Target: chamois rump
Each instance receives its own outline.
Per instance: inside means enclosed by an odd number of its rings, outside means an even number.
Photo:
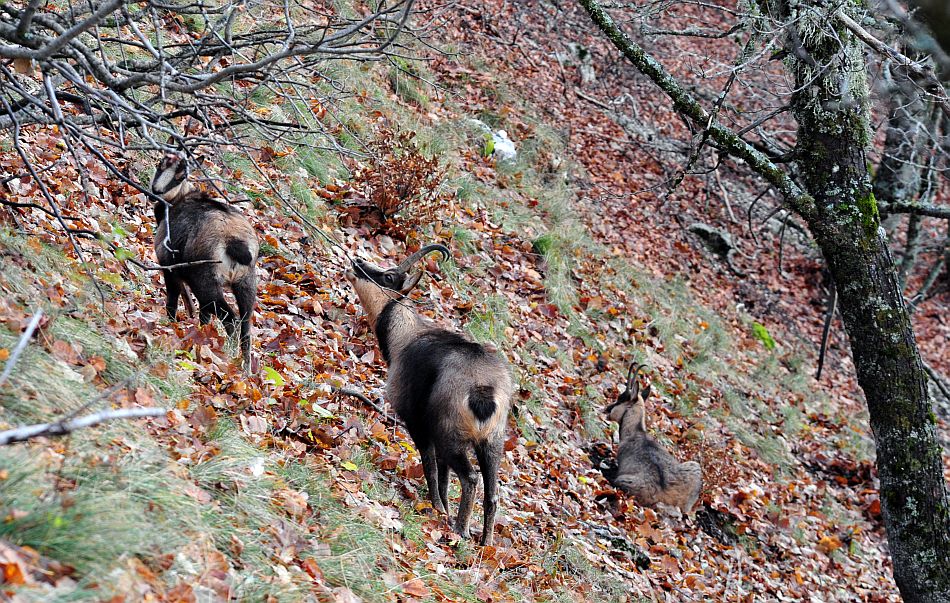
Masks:
[[[360,260],[354,260],[352,269],[345,274],[359,297],[389,370],[385,393],[405,425],[420,454],[432,507],[448,514],[448,494],[449,468],[457,474],[461,483],[461,498],[454,529],[464,537],[468,537],[477,479],[469,458],[469,451],[474,450],[484,483],[484,521],[480,544],[491,544],[497,506],[498,471],[503,451],[504,436],[513,388],[507,362],[491,347],[472,342],[416,313],[400,298],[414,288],[421,277],[421,270],[410,272],[415,263],[430,252],[439,251],[448,260],[449,249],[439,244],[425,246],[402,261],[397,267],[386,270]]]
[[[639,374],[644,365],[637,366],[635,375],[632,364],[628,372],[626,387],[615,402],[605,409],[609,419],[618,423],[620,428],[619,436],[620,442],[617,455],[618,472],[613,484],[636,498],[641,505],[653,507],[660,503],[680,508],[684,512],[690,512],[701,492],[702,477],[700,464],[692,461],[680,463],[654,439],[647,433],[645,420],[646,416],[645,404],[651,389],[649,385],[641,392],[638,380]]]
[[[189,179],[190,172],[187,157],[169,153],[159,162],[151,184],[152,193],[163,199],[153,206],[156,223],[154,247],[159,266],[205,262],[162,271],[166,289],[166,310],[171,320],[176,320],[179,297],[184,300],[190,316],[192,307],[187,288],[193,292],[198,301],[200,324],[207,324],[214,315],[221,319],[230,337],[240,325],[240,347],[245,369],[250,369],[251,320],[256,301],[257,283],[255,268],[259,250],[258,238],[252,226],[242,212],[225,201],[196,189]],[[235,297],[238,308],[237,314],[225,299],[223,286],[228,284]]]

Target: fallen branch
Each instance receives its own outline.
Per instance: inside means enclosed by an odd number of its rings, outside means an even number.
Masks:
[[[950,401],[950,387],[936,371],[928,364],[924,363],[924,368],[931,380],[949,403]]]
[[[830,287],[825,318],[824,321],[818,361],[816,375],[815,377],[816,381],[820,381],[826,355],[832,321],[837,307],[837,290],[833,281]]]
[[[103,422],[121,419],[129,419],[165,416],[166,409],[156,408],[134,408],[105,411],[66,421],[31,425],[0,432],[0,446],[29,440],[37,437],[65,435],[77,430],[96,425]]]
[[[43,312],[40,308],[34,315],[30,322],[10,356],[6,364],[3,372],[0,376],[0,386],[4,383],[11,373],[24,349],[27,345],[43,316]]]
[[[341,388],[333,386],[332,390],[336,393],[353,397],[358,399],[378,412],[382,417],[386,423],[393,425],[397,425],[399,421],[397,418],[389,414],[379,403],[375,402],[357,390],[346,388]]]

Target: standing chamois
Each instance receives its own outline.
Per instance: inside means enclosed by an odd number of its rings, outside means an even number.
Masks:
[[[679,507],[683,512],[689,512],[701,493],[702,483],[701,466],[693,461],[680,463],[654,439],[648,435],[645,422],[645,404],[650,394],[650,385],[641,392],[638,380],[639,374],[644,365],[637,366],[633,375],[634,364],[630,366],[627,378],[626,388],[619,396],[616,402],[605,408],[609,419],[618,423],[620,427],[620,444],[617,455],[618,472],[613,485],[634,496],[641,505],[653,507],[658,503]]]
[[[493,349],[470,341],[455,333],[438,327],[430,320],[415,313],[401,298],[419,282],[421,271],[409,272],[413,265],[430,252],[439,251],[448,260],[450,250],[438,244],[423,247],[392,269],[384,270],[361,260],[354,260],[352,270],[345,274],[353,286],[376,334],[381,352],[389,367],[386,392],[419,451],[432,505],[439,511],[448,513],[447,489],[450,469],[459,476],[462,496],[454,529],[463,536],[468,537],[477,477],[469,459],[469,450],[474,450],[484,483],[484,521],[480,544],[491,544],[497,504],[498,469],[503,452],[504,435],[513,387],[507,362]]]
[[[245,370],[250,369],[250,327],[257,294],[255,269],[259,248],[257,236],[249,221],[240,211],[223,200],[195,189],[189,181],[189,169],[186,157],[167,153],[157,167],[151,186],[152,192],[164,200],[155,203],[154,210],[157,225],[155,231],[155,250],[159,265],[195,264],[163,271],[167,297],[166,308],[169,318],[176,321],[179,297],[183,298],[191,314],[191,303],[185,284],[198,299],[200,324],[207,324],[215,315],[221,319],[229,336],[233,335],[236,327],[240,324],[240,346]],[[224,298],[224,285],[228,285],[234,294],[238,308],[237,315]]]

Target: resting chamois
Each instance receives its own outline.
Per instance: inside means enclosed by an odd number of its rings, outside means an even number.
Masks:
[[[257,295],[255,267],[259,248],[257,236],[249,221],[240,211],[223,200],[195,189],[188,179],[189,171],[187,158],[174,154],[167,154],[158,165],[151,186],[152,192],[163,199],[155,204],[154,211],[157,225],[155,231],[155,250],[159,265],[164,266],[204,262],[163,271],[167,295],[166,308],[170,320],[176,319],[179,296],[184,299],[190,314],[191,304],[185,283],[198,299],[200,324],[207,324],[216,314],[221,320],[230,336],[240,324],[240,346],[245,369],[250,368],[250,326]],[[231,287],[239,310],[237,315],[224,298],[224,284]]]
[[[502,455],[506,422],[513,388],[507,362],[495,351],[435,325],[432,321],[415,313],[406,301],[399,301],[420,281],[421,271],[409,272],[415,263],[428,253],[439,250],[448,259],[450,250],[441,245],[427,245],[408,257],[395,268],[385,270],[356,259],[346,276],[353,286],[376,334],[384,360],[388,363],[387,396],[404,422],[420,454],[431,502],[435,509],[448,513],[447,492],[450,468],[459,476],[462,494],[455,528],[462,536],[468,536],[477,478],[469,459],[469,450],[474,450],[484,482],[484,523],[480,544],[491,544],[497,504],[498,470]]]
[[[631,365],[627,378],[626,388],[619,396],[616,402],[607,407],[606,412],[610,420],[617,422],[620,427],[620,444],[617,455],[618,470],[613,484],[634,497],[644,506],[654,506],[658,503],[679,507],[683,512],[688,512],[693,506],[701,493],[702,483],[701,466],[693,461],[680,463],[655,440],[647,434],[645,422],[645,403],[650,394],[650,385],[641,392],[638,377],[643,365],[636,367],[636,373],[631,376],[635,366]]]

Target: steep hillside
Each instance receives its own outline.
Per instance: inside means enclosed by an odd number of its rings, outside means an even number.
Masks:
[[[166,320],[160,276],[129,261],[153,262],[151,208],[142,194],[110,177],[88,156],[81,174],[65,166],[56,130],[24,130],[30,152],[52,167],[48,183],[74,228],[102,234],[99,239],[65,237],[55,218],[30,208],[0,207],[0,361],[8,362],[31,318],[42,308],[45,317],[0,391],[0,427],[50,420],[73,412],[141,406],[168,408],[165,419],[108,424],[71,435],[0,448],[0,554],[5,594],[18,601],[114,600],[465,601],[896,600],[876,497],[871,441],[843,346],[827,387],[812,380],[816,310],[809,305],[819,268],[807,251],[789,251],[789,280],[736,279],[676,226],[668,212],[689,216],[695,182],[672,196],[668,208],[636,195],[642,149],[623,139],[616,121],[573,93],[575,73],[565,74],[546,23],[491,19],[500,7],[488,1],[482,10],[458,8],[431,42],[446,51],[432,60],[340,66],[320,119],[327,137],[297,148],[262,140],[246,155],[237,148],[210,149],[212,174],[251,218],[262,240],[254,376],[244,377],[220,326]],[[404,430],[381,412],[385,366],[343,272],[353,256],[388,265],[419,244],[438,241],[452,248],[453,260],[429,268],[411,301],[419,311],[480,341],[494,342],[511,361],[517,388],[505,451],[496,546],[482,548],[454,533],[426,502],[418,455]],[[704,466],[705,486],[700,510],[692,517],[659,515],[613,489],[606,479],[614,427],[602,416],[633,360],[649,364],[655,397],[648,424],[660,441]],[[373,191],[395,186],[395,172],[422,184],[393,220],[380,221]],[[38,185],[27,174],[9,182],[8,200],[42,204]],[[518,152],[512,161],[493,156],[485,128],[507,130]],[[158,157],[131,153],[116,160],[145,182]],[[20,175],[23,162],[0,141],[0,167]],[[509,27],[523,27],[522,47],[504,46]],[[261,112],[279,115],[288,109],[261,98]],[[592,35],[575,14],[562,23]]]

